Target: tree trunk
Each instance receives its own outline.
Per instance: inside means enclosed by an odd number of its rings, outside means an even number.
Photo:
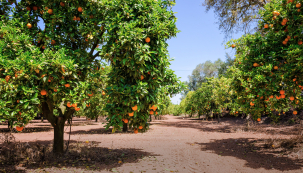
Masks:
[[[95,122],[98,122],[98,115],[95,120]]]
[[[128,130],[128,124],[127,123],[123,123],[123,132],[127,132]]]
[[[57,124],[55,124],[54,129],[54,135],[53,152],[56,153],[63,153],[64,151],[64,126],[65,122],[63,118],[62,117],[58,117],[57,120]]]
[[[12,124],[11,126],[12,122],[11,124],[10,120],[8,120],[8,129],[11,130],[12,126],[11,128]]]
[[[220,113],[218,113],[218,123],[220,123]]]
[[[152,121],[152,117],[150,113],[150,123]]]

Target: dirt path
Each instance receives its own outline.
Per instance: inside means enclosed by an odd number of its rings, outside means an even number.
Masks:
[[[86,169],[80,166],[70,166],[66,165],[54,166],[49,165],[31,169],[27,168],[24,172],[38,172],[42,171],[55,172],[111,172],[132,173],[143,172],[178,172],[185,173],[189,172],[202,173],[217,173],[241,172],[245,173],[266,172],[303,172],[303,166],[302,159],[295,159],[291,156],[280,155],[276,150],[264,150],[257,146],[251,146],[251,144],[262,139],[272,138],[278,135],[280,137],[287,137],[290,135],[281,133],[274,135],[256,132],[246,132],[233,130],[236,125],[236,122],[223,119],[221,125],[215,122],[185,119],[181,117],[165,116],[165,120],[155,120],[150,127],[148,132],[139,134],[127,133],[118,133],[112,134],[104,131],[102,123],[96,123],[91,120],[91,125],[83,126],[72,126],[71,142],[86,141],[98,143],[98,147],[90,148],[96,151],[100,149],[121,154],[129,153],[129,157],[119,163],[108,163],[102,167]],[[40,127],[38,132],[15,134],[16,139],[25,142],[32,142],[36,140],[41,143],[51,143],[53,136],[53,132],[48,123],[35,123],[28,125],[27,129]],[[65,140],[68,140],[69,126],[66,130]]]

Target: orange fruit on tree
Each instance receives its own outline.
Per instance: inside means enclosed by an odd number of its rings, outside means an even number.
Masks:
[[[63,8],[65,5],[65,3],[64,2],[60,2],[60,4]]]
[[[133,108],[132,106],[132,110],[135,111],[137,110],[137,106],[136,104]]]
[[[45,46],[43,44],[42,49],[45,49]]]
[[[71,103],[69,101],[67,104],[67,107],[71,107]]]
[[[297,8],[297,12],[300,12],[302,10],[298,9]]]
[[[77,18],[75,15],[73,18],[74,21],[78,19]]]
[[[148,37],[144,40],[148,43],[150,42],[150,38]]]
[[[75,110],[78,111],[81,109],[77,107],[76,108],[75,106]]]
[[[90,107],[90,103],[85,105],[87,106],[85,107]]]
[[[80,21],[80,17],[77,17],[76,20],[79,21]]]
[[[143,74],[142,76],[141,74],[141,80],[145,79],[144,78]]]
[[[27,11],[31,11],[31,9],[29,6],[27,7],[26,8]]]
[[[67,88],[70,87],[70,84],[65,84],[65,88],[66,86]]]
[[[258,66],[258,63],[254,63],[253,66],[256,67]]]
[[[288,98],[292,101],[295,99],[293,98],[295,97],[291,96]]]
[[[52,9],[48,9],[48,13],[51,14],[53,14],[53,10]]]
[[[77,103],[73,103],[72,106],[73,107],[77,107]]]
[[[274,66],[274,69],[277,70],[278,68],[278,66]]]
[[[126,119],[125,118],[124,123],[128,123],[128,119]]]
[[[285,92],[284,90],[280,90],[280,94],[282,95],[286,93]]]
[[[150,108],[153,109],[155,112],[157,108],[157,106],[154,105]]]
[[[298,8],[302,7],[301,6],[301,3],[297,3],[296,6]]]
[[[296,78],[294,78],[293,80],[295,83],[296,79]]]
[[[285,95],[283,94],[279,97],[284,98],[285,98]]]
[[[53,45],[55,45],[56,41],[54,40],[52,40],[51,43]]]
[[[17,103],[20,103],[20,100],[17,100]]]
[[[299,45],[302,45],[302,41],[300,39],[298,42]]]
[[[136,128],[134,128],[134,133],[137,134],[138,133],[138,129]]]
[[[158,112],[156,110],[156,115],[158,115]]]
[[[143,130],[143,126],[139,126],[140,131],[142,128]]]
[[[47,93],[47,91],[45,90],[41,90],[41,95],[46,95]]]
[[[10,80],[11,76],[9,76],[9,75],[5,77],[6,82],[8,82]]]
[[[130,113],[128,113],[129,116],[133,116],[134,114],[134,112]]]
[[[29,23],[27,23],[28,30],[29,29],[33,28],[31,27],[33,26]]]
[[[35,11],[39,8],[37,6],[33,6],[33,10]]]
[[[54,89],[54,92],[57,92],[57,89]]]
[[[270,26],[267,24],[265,24],[264,27],[266,29]]]
[[[22,126],[16,126],[16,130],[20,132],[21,131],[22,131],[24,127]]]
[[[16,72],[15,77],[16,79],[18,76]]]
[[[19,115],[21,115],[22,114],[19,110]]]
[[[262,120],[259,118],[256,120],[259,122]]]
[[[293,114],[296,115],[297,113],[297,111],[293,111]]]
[[[154,110],[153,112],[152,110],[148,113],[153,114],[154,114]]]
[[[235,48],[235,44],[232,44],[231,47],[234,48]]]
[[[81,14],[83,11],[82,7],[78,7],[78,10]]]

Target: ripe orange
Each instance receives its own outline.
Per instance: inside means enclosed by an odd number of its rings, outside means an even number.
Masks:
[[[75,106],[75,110],[78,111],[81,109],[77,107],[76,108]]]
[[[57,89],[54,89],[54,92],[57,92]]]
[[[28,30],[29,29],[33,28],[31,27],[33,26],[29,23],[27,23]]]
[[[65,84],[65,88],[66,86],[67,88],[70,87],[70,84]]]
[[[76,20],[79,21],[80,21],[80,17],[77,17]]]
[[[137,106],[136,104],[133,108],[132,106],[132,110],[135,111],[137,110]]]
[[[27,8],[26,6],[26,10],[29,11],[32,9],[28,6]]]
[[[285,98],[285,95],[283,94],[279,97],[281,98]]]
[[[41,95],[46,95],[47,93],[47,91],[45,90],[41,90]]]
[[[296,79],[296,78],[294,78],[293,80],[295,83]]]
[[[125,118],[124,123],[128,123],[128,119],[126,119]]]
[[[74,21],[78,19],[77,18],[75,15],[73,18]]]
[[[72,106],[73,107],[77,107],[77,103],[73,103]]]
[[[144,40],[148,43],[150,42],[150,38],[148,37]]]
[[[231,47],[234,48],[235,48],[235,44],[232,44]]]
[[[37,6],[33,6],[33,10],[35,11],[39,8]]]
[[[64,2],[60,2],[60,4],[63,8],[65,5],[65,3]]]
[[[274,66],[274,69],[277,70],[278,68],[278,66]]]
[[[22,126],[16,126],[16,130],[20,132],[21,131],[22,131],[24,127]]]
[[[299,45],[302,45],[302,41],[300,39],[298,42]]]
[[[254,63],[253,66],[256,67],[258,66],[258,63]]]
[[[152,110],[148,113],[153,114],[154,114],[154,110],[153,112]]]
[[[90,107],[90,103],[86,105],[86,107]]]
[[[93,96],[93,92],[92,94],[88,94],[88,96]]]
[[[130,113],[128,113],[129,116],[133,116],[134,114],[134,112]]]
[[[145,79],[144,78],[143,74],[142,76],[141,74],[141,80]]]
[[[297,113],[297,111],[293,111],[293,114],[296,115]]]
[[[72,103],[68,102],[67,105],[67,107],[71,107],[70,103],[71,104]]]
[[[139,126],[140,131],[142,128],[143,130],[143,126]]]
[[[52,9],[48,9],[48,13],[51,14],[53,14],[53,10]]]
[[[150,108],[153,109],[155,112],[157,108],[157,106],[154,105]]]
[[[19,115],[21,115],[21,112],[19,110]]]
[[[45,46],[43,44],[42,49],[45,49]]]
[[[259,118],[256,120],[259,122],[262,120]]]
[[[102,93],[102,95],[105,95],[106,94],[103,90]]]
[[[20,103],[20,100],[17,100],[17,103]]]
[[[270,26],[267,24],[265,24],[264,27],[266,29]]]
[[[292,101],[295,99],[293,98],[295,97],[291,96],[288,98]]]
[[[81,14],[83,11],[82,7],[78,7],[78,10]]]
[[[271,95],[270,98],[273,98],[275,96]]]
[[[136,128],[134,128],[134,133],[137,134],[138,133],[138,129]]]
[[[55,45],[56,41],[54,40],[52,40],[51,43],[53,45]]]
[[[302,7],[301,6],[301,3],[297,3],[296,6],[298,8]]]
[[[302,10],[298,9],[297,8],[297,12],[300,12]]]
[[[280,94],[282,95],[286,93],[285,92],[284,90],[280,90]]]

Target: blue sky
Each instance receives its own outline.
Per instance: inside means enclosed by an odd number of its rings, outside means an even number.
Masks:
[[[199,0],[176,0],[176,4],[173,8],[173,11],[178,13],[176,14],[177,20],[177,27],[181,32],[177,34],[177,37],[168,40],[170,57],[174,58],[174,61],[171,62],[171,69],[175,71],[175,74],[179,77],[181,77],[181,81],[187,81],[188,77],[187,76],[191,74],[195,67],[199,64],[209,60],[213,62],[219,58],[225,62],[225,52],[231,53],[231,49],[225,49],[224,42],[224,34],[218,29],[220,25],[216,24],[217,20],[212,10],[206,13],[206,8],[202,4],[203,1]],[[172,103],[176,104],[180,103],[180,94],[179,94],[172,98],[171,99]],[[234,39],[239,37],[241,35],[239,34],[233,36]]]

